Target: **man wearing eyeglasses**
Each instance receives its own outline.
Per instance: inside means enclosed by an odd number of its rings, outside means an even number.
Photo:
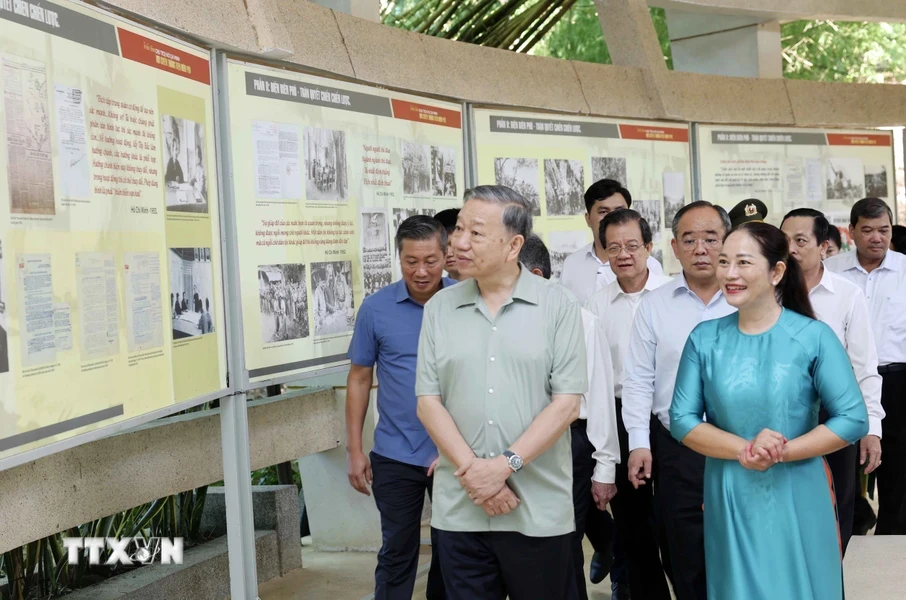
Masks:
[[[560,283],[574,294],[581,303],[585,303],[592,294],[613,282],[616,278],[609,266],[607,257],[599,238],[599,224],[609,214],[617,210],[631,208],[632,198],[630,192],[621,183],[611,179],[603,179],[596,182],[587,189],[584,196],[586,207],[585,221],[593,233],[593,242],[581,248],[567,258],[564,262],[560,279]],[[656,275],[663,275],[663,268],[655,258],[649,257],[647,261],[648,268]]]
[[[723,317],[735,311],[723,298],[716,275],[716,266],[724,237],[730,228],[730,220],[725,209],[699,200],[683,207],[674,217],[672,248],[682,267],[681,276],[642,297],[633,323],[623,374],[622,415],[628,434],[629,457],[628,478],[635,488],[650,484],[654,471],[655,501],[666,539],[673,585],[677,600],[705,600],[707,596],[702,503],[705,458],[674,440],[670,434],[669,409],[672,401],[677,370],[686,341],[695,326],[704,321]]]
[[[652,274],[646,264],[652,248],[652,232],[649,223],[636,211],[629,209],[612,212],[601,221],[599,236],[617,280],[592,295],[585,307],[600,319],[609,345],[615,379],[616,419],[621,461],[616,467],[617,494],[611,502],[616,528],[616,534],[624,543],[628,569],[627,581],[612,581],[612,600],[628,600],[631,594],[638,598],[648,600],[667,600],[671,598],[659,553],[657,531],[652,526],[654,512],[651,486],[634,487],[629,481],[627,464],[629,455],[628,434],[621,415],[622,375],[624,359],[628,349],[633,319],[643,297],[672,280],[668,276]]]

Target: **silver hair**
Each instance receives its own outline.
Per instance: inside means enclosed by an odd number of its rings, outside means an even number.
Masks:
[[[705,201],[696,201],[682,207],[675,215],[671,227],[674,238],[678,240],[679,234],[679,228],[678,226],[682,216],[687,212],[695,208],[708,207],[714,209],[718,214],[722,222],[724,229],[724,236],[731,230],[732,226],[730,218],[726,210],[721,206]]]
[[[496,185],[482,185],[466,190],[464,197],[464,204],[470,200],[474,199],[504,206],[502,220],[504,226],[508,232],[514,235],[520,235],[527,239],[532,231],[532,205],[518,192],[506,186]]]

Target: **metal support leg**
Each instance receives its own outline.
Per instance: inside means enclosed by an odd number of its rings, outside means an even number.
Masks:
[[[221,399],[221,434],[224,474],[229,558],[231,600],[257,600],[257,574],[250,471],[250,456],[246,393],[241,393]]]

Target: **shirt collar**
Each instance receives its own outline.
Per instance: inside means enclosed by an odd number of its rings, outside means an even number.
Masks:
[[[818,284],[814,289],[822,287],[832,294],[834,293],[833,276],[831,275],[831,271],[827,267],[822,265],[823,271],[822,277]]]
[[[409,300],[413,301],[409,292],[408,287],[404,279],[401,279],[393,285],[397,286],[395,297],[395,302],[400,303]],[[448,278],[442,276],[440,283],[440,289],[443,289],[456,282]]]
[[[681,271],[678,277],[676,277],[677,284],[673,291],[673,295],[675,296],[680,292],[690,294],[701,300],[689,287],[685,276],[685,272]],[[714,304],[722,298],[722,291],[720,287],[707,306]]]
[[[613,302],[621,295],[628,295],[621,287],[617,279],[610,284],[610,293],[609,302]],[[649,269],[648,277],[642,291],[651,291],[660,286],[655,285],[655,279],[658,277]]]
[[[858,260],[858,250],[852,250],[844,255],[846,262],[845,270],[857,269],[863,272],[867,272]],[[885,269],[895,271],[900,271],[897,259],[894,255],[894,251],[888,250],[878,269]]]
[[[534,275],[525,266],[520,263],[520,274],[509,300],[504,304],[508,304],[517,299],[533,304],[539,304],[538,288],[541,278]],[[480,297],[480,292],[477,283],[474,279],[469,279],[456,287],[456,307],[458,308],[470,305],[475,305]]]

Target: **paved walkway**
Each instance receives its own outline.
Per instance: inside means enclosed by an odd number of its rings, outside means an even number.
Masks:
[[[303,568],[293,572],[282,578],[264,584],[258,589],[261,600],[371,600],[373,590],[373,575],[376,558],[375,553],[343,553],[315,552],[310,545],[303,547]],[[853,536],[845,560],[846,600],[901,600],[906,597],[906,536]],[[430,548],[423,545],[418,578],[413,599],[424,599]],[[589,600],[611,600],[609,579],[596,586],[589,584]],[[586,552],[589,557],[592,550],[588,547]]]

